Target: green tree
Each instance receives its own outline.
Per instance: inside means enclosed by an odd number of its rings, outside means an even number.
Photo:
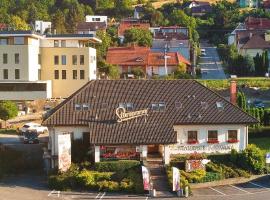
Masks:
[[[152,44],[152,35],[150,31],[149,30],[145,30],[136,28],[132,28],[130,29],[125,31],[124,36],[125,38],[124,43],[135,43],[140,46],[146,46],[150,47]]]
[[[134,74],[135,78],[144,78],[145,77],[145,73],[142,68],[143,67],[137,67],[133,69],[132,68],[131,73]]]
[[[30,30],[30,26],[23,20],[18,16],[11,16],[9,25],[14,29],[17,30]]]
[[[238,92],[237,95],[237,102],[238,108],[239,106],[242,110],[246,111],[247,109],[247,104],[245,94],[242,92]]]
[[[65,17],[63,13],[62,14],[61,10],[58,9],[53,16],[52,20],[53,24],[53,28],[55,29],[57,33],[66,33],[65,22]]]
[[[18,113],[18,109],[16,104],[14,102],[10,101],[0,101],[0,119],[5,120],[3,121],[7,121],[9,119],[16,117]]]
[[[107,68],[108,66],[108,75],[110,79],[118,79],[120,78],[120,74],[119,67],[115,65],[108,64]]]

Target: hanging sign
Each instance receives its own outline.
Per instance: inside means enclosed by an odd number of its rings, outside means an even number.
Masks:
[[[180,172],[178,168],[174,167],[172,167],[173,179],[173,191],[179,191],[180,189]]]
[[[60,134],[62,135],[58,135],[58,169],[63,172],[67,171],[71,165],[71,143],[70,134]]]
[[[143,182],[144,190],[150,190],[150,175],[148,169],[144,166],[142,166],[142,172]]]

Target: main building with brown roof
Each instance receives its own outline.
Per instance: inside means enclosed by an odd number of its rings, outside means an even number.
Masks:
[[[203,85],[194,80],[96,80],[91,81],[55,108],[43,122],[49,129],[52,154],[54,157],[58,155],[57,140],[57,136],[66,133],[71,133],[75,139],[84,139],[95,151],[95,161],[99,162],[102,157],[108,151],[116,153],[121,151],[128,152],[140,152],[142,157],[146,157],[149,152],[159,152],[163,157],[165,163],[169,163],[170,155],[175,154],[183,154],[196,152],[213,153],[217,152],[222,153],[229,152],[231,149],[242,150],[247,146],[248,140],[248,124],[257,123],[257,120],[246,113]]]

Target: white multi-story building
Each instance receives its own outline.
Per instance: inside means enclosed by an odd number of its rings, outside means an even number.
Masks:
[[[105,22],[107,26],[108,18],[107,16],[90,15],[87,15],[86,18],[86,22]]]
[[[76,34],[54,35],[40,35],[31,31],[2,31],[0,34],[0,100],[27,100],[42,99],[54,97],[67,97],[83,85],[90,80],[96,79],[96,49],[87,46],[89,43],[102,42],[98,39],[93,37],[93,35],[87,34],[82,35]],[[69,86],[64,90],[62,89],[64,85]]]
[[[43,34],[47,32],[48,30],[50,33],[51,29],[51,22],[39,21],[35,21],[35,31],[41,34]]]

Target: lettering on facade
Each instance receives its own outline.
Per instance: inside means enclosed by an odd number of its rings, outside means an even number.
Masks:
[[[216,152],[223,151],[229,151],[236,148],[235,147],[235,146],[231,144],[217,144],[213,145],[202,145],[198,146],[188,145],[174,145],[170,146],[172,151],[188,151],[205,152],[211,152],[218,151]]]
[[[131,120],[129,119],[133,119],[144,116],[148,116],[148,109],[140,110],[132,112],[127,112],[125,108],[120,107],[116,109],[116,114],[118,118],[117,122],[121,122]]]

